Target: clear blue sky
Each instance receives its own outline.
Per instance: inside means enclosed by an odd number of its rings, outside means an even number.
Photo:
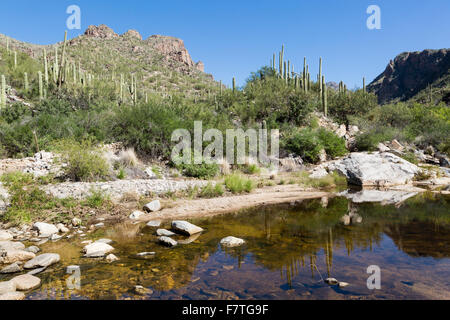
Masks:
[[[106,24],[120,34],[130,29],[137,29],[145,38],[154,34],[170,35],[181,38],[195,61],[201,60],[205,63],[206,71],[225,83],[230,85],[233,75],[241,85],[251,72],[268,63],[274,52],[278,52],[284,43],[286,55],[299,71],[305,55],[308,59],[312,77],[316,78],[319,56],[324,58],[324,71],[327,81],[345,81],[350,89],[361,84],[364,75],[369,83],[384,70],[389,60],[401,52],[450,47],[450,0],[418,0],[316,0],[276,1],[257,0],[223,1],[207,0],[159,1],[129,0],[125,1],[87,0],[17,0],[2,2],[0,14],[0,32],[19,40],[40,44],[49,44],[62,40],[67,18],[66,9],[71,3],[80,6],[82,13],[82,30],[70,31],[69,36],[74,37],[83,32],[91,24]],[[366,9],[373,3],[381,8],[381,30],[368,30],[366,26]]]

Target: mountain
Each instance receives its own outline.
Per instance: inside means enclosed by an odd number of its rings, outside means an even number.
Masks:
[[[115,33],[112,29],[105,25],[92,26],[87,29],[83,35],[67,41],[66,57],[69,64],[97,77],[115,79],[115,82],[122,74],[126,81],[132,77],[138,78],[138,87],[147,92],[166,93],[175,93],[187,96],[199,96],[218,89],[218,84],[211,75],[204,72],[204,65],[202,61],[194,62],[184,44],[183,40],[172,37],[157,35],[153,35],[144,40],[136,30],[130,30],[121,35]],[[0,43],[4,45],[8,42],[10,50],[24,52],[37,61],[42,62],[45,48],[50,69],[55,61],[55,49],[58,49],[58,56],[60,60],[63,42],[50,45],[38,45],[22,42],[0,34]]]
[[[450,49],[441,49],[439,50],[426,50],[418,52],[405,52],[398,55],[395,59],[390,61],[384,72],[377,77],[373,82],[368,85],[367,90],[376,94],[380,104],[385,104],[394,101],[405,101],[413,99],[423,102],[434,102],[443,101],[450,104]]]

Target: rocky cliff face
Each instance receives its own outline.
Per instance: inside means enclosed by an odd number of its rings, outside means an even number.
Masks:
[[[120,36],[117,34],[110,28],[105,25],[95,26],[91,25],[85,32],[86,37],[97,39],[106,39],[108,40],[113,39],[134,40],[138,42],[134,44],[133,52],[143,52],[145,47],[145,49],[152,49],[161,54],[166,62],[170,63],[172,61],[180,62],[186,67],[204,72],[204,64],[200,61],[196,63],[193,61],[188,51],[185,47],[183,40],[172,37],[157,35],[152,35],[144,41],[142,37],[136,30],[130,30]]]
[[[379,103],[384,104],[394,100],[405,101],[413,97],[420,92],[446,75],[450,72],[450,49],[442,49],[438,50],[426,50],[419,52],[406,52],[399,55],[393,60],[391,60],[383,73],[381,74],[367,87],[368,91],[373,92],[378,96]]]

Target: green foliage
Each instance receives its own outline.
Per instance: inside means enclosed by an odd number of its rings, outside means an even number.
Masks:
[[[225,185],[228,190],[234,194],[249,193],[253,190],[255,186],[253,181],[244,177],[240,174],[239,173],[235,173],[225,177]]]
[[[89,196],[84,200],[83,205],[93,208],[99,208],[109,201],[109,197],[106,195],[100,190],[92,189]]]
[[[204,198],[210,198],[219,197],[223,195],[224,193],[224,189],[222,184],[218,183],[217,182],[214,186],[210,181],[206,186],[202,188],[198,195],[199,197]]]
[[[207,179],[215,177],[220,171],[220,170],[219,166],[215,163],[207,163],[203,160],[201,164],[181,164],[176,166],[178,170],[179,170],[183,173],[182,174],[188,177],[191,177],[203,179]]]
[[[326,151],[327,155],[333,158],[344,155],[348,152],[345,147],[345,141],[332,132],[322,128],[317,129],[303,128],[292,133],[282,140],[282,144],[285,149],[302,157],[302,159],[308,162],[315,163],[319,161],[319,156],[322,149]]]
[[[65,175],[74,181],[94,181],[100,179],[105,179],[109,174],[109,167],[106,161],[103,157],[100,150],[94,147],[91,141],[87,140],[80,142],[72,140],[62,140],[55,144],[55,150],[59,152],[62,158],[61,161],[67,164],[64,168]]]

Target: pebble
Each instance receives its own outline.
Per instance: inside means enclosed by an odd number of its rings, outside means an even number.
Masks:
[[[162,222],[159,220],[155,220],[153,221],[149,221],[146,225],[146,226],[151,227],[160,227],[160,226]]]
[[[134,292],[137,294],[142,295],[149,295],[153,294],[153,290],[144,287],[140,285],[136,285],[134,288]]]
[[[142,253],[138,253],[137,256],[142,256],[140,257],[144,256],[155,255],[155,252],[140,252]]]
[[[346,287],[350,284],[346,282],[340,282],[338,283],[339,287],[344,288],[342,287]]]
[[[80,226],[82,222],[81,219],[77,218],[73,218],[72,221],[71,220],[73,226]]]

